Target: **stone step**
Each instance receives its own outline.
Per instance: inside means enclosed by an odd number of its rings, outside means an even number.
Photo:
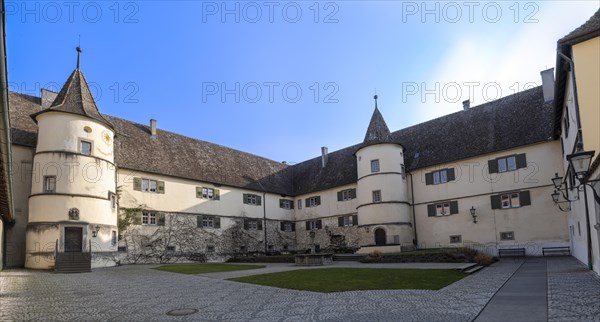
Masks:
[[[57,273],[74,273],[91,272],[91,257],[89,253],[75,252],[66,252],[64,253],[58,253],[55,260],[55,264],[54,271]]]
[[[477,265],[475,266],[463,271],[463,272],[467,274],[471,274],[475,273],[480,270],[484,268],[483,266]]]

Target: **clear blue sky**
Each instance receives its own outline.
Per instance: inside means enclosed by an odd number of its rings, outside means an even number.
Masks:
[[[95,93],[100,112],[145,124],[152,118],[157,119],[159,128],[256,154],[279,161],[299,162],[319,155],[321,146],[328,146],[331,151],[361,142],[373,109],[373,95],[377,90],[380,110],[393,131],[462,109],[462,101],[470,98],[474,106],[541,82],[539,71],[554,67],[556,41],[586,21],[599,8],[599,0],[590,1],[488,2],[427,2],[357,1],[335,2],[296,1],[247,2],[229,1],[89,1],[79,2],[7,1],[7,45],[10,89],[37,96],[41,87],[55,88],[62,85],[75,66],[77,46],[81,35],[82,68]]]

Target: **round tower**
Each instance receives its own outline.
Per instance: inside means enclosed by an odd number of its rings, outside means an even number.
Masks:
[[[27,253],[25,266],[29,268],[46,269],[54,267],[58,271],[87,271],[92,267],[113,266],[115,261],[111,260],[117,249],[117,221],[116,168],[114,164],[113,141],[115,132],[111,124],[99,113],[84,76],[79,67],[79,58],[80,50],[78,47],[78,60],[77,67],[70,76],[50,107],[32,115],[38,126],[38,134],[37,145],[33,161],[32,189],[29,201],[29,217],[26,236]]]
[[[375,96],[375,108],[363,143],[356,152],[358,182],[357,183],[358,212],[359,224],[366,227],[369,234],[364,240],[365,247],[360,251],[370,251],[371,246],[384,251],[398,251],[400,245],[412,247],[414,234],[411,216],[403,154],[403,148],[400,144],[393,142],[390,131],[377,107],[377,96]]]

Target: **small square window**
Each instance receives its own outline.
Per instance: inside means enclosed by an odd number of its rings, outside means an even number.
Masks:
[[[156,225],[156,213],[143,211],[145,212],[142,212],[142,224],[149,225]]]
[[[352,225],[354,224],[353,221],[352,216],[344,216],[343,219],[343,226],[348,227],[354,226]]]
[[[214,253],[215,251],[215,246],[213,245],[207,245],[207,252],[210,253]]]
[[[117,201],[116,194],[112,193],[110,193],[109,200],[110,198],[111,209],[116,209],[117,203]]]
[[[319,205],[319,197],[310,197],[312,198],[308,198],[308,207],[315,207]]]
[[[503,240],[514,240],[514,232],[512,231],[508,231],[510,232],[501,232],[500,235],[500,239]]]
[[[374,203],[379,202],[381,202],[381,190],[376,190],[372,192],[373,201]]]
[[[286,209],[292,209],[292,202],[294,201],[284,199],[282,200],[281,201],[281,208]]]
[[[203,227],[210,228],[214,228],[214,217],[210,216],[203,216],[202,219],[202,223]]]
[[[293,231],[292,230],[292,223],[288,222],[285,222],[284,225],[284,231],[289,232]]]
[[[460,235],[454,235],[449,237],[450,239],[450,243],[461,243],[462,241],[462,236]]]
[[[255,220],[249,220],[247,223],[248,230],[258,230],[258,222]]]
[[[112,246],[116,246],[117,244],[117,232],[113,230],[112,232],[111,239],[111,244]]]
[[[167,246],[166,249],[166,251],[173,252],[176,250],[175,246]]]
[[[56,176],[44,176],[44,192],[47,193],[52,193],[56,192]]]
[[[374,173],[379,172],[380,170],[380,164],[378,159],[374,160],[371,160],[371,172]]]
[[[246,203],[252,205],[257,205],[257,196],[252,194],[247,194],[246,197]]]
[[[92,143],[88,141],[81,140],[80,143],[80,153],[84,155],[91,155],[92,151]]]
[[[302,209],[302,199],[299,199],[297,202],[298,207],[296,208],[301,209]]]
[[[345,201],[350,200],[351,198],[351,190],[343,190],[342,193],[342,200]]]

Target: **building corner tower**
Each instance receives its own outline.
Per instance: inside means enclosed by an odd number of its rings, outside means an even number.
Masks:
[[[377,94],[375,100],[375,108],[363,142],[355,153],[357,165],[357,179],[358,217],[360,226],[367,227],[370,234],[360,251],[368,253],[376,249],[386,252],[397,251],[403,246],[412,247],[414,234],[410,213],[410,205],[408,201],[407,185],[403,154],[403,148],[400,144],[393,142],[390,131],[377,106]]]
[[[38,269],[52,269],[68,272],[87,271],[92,267],[113,266],[117,247],[117,220],[116,167],[114,163],[114,127],[99,112],[79,64],[81,51],[78,47],[77,68],[73,71],[51,105],[31,116],[38,125],[37,145],[34,156],[31,194],[29,198],[29,220],[26,233],[26,267]]]

